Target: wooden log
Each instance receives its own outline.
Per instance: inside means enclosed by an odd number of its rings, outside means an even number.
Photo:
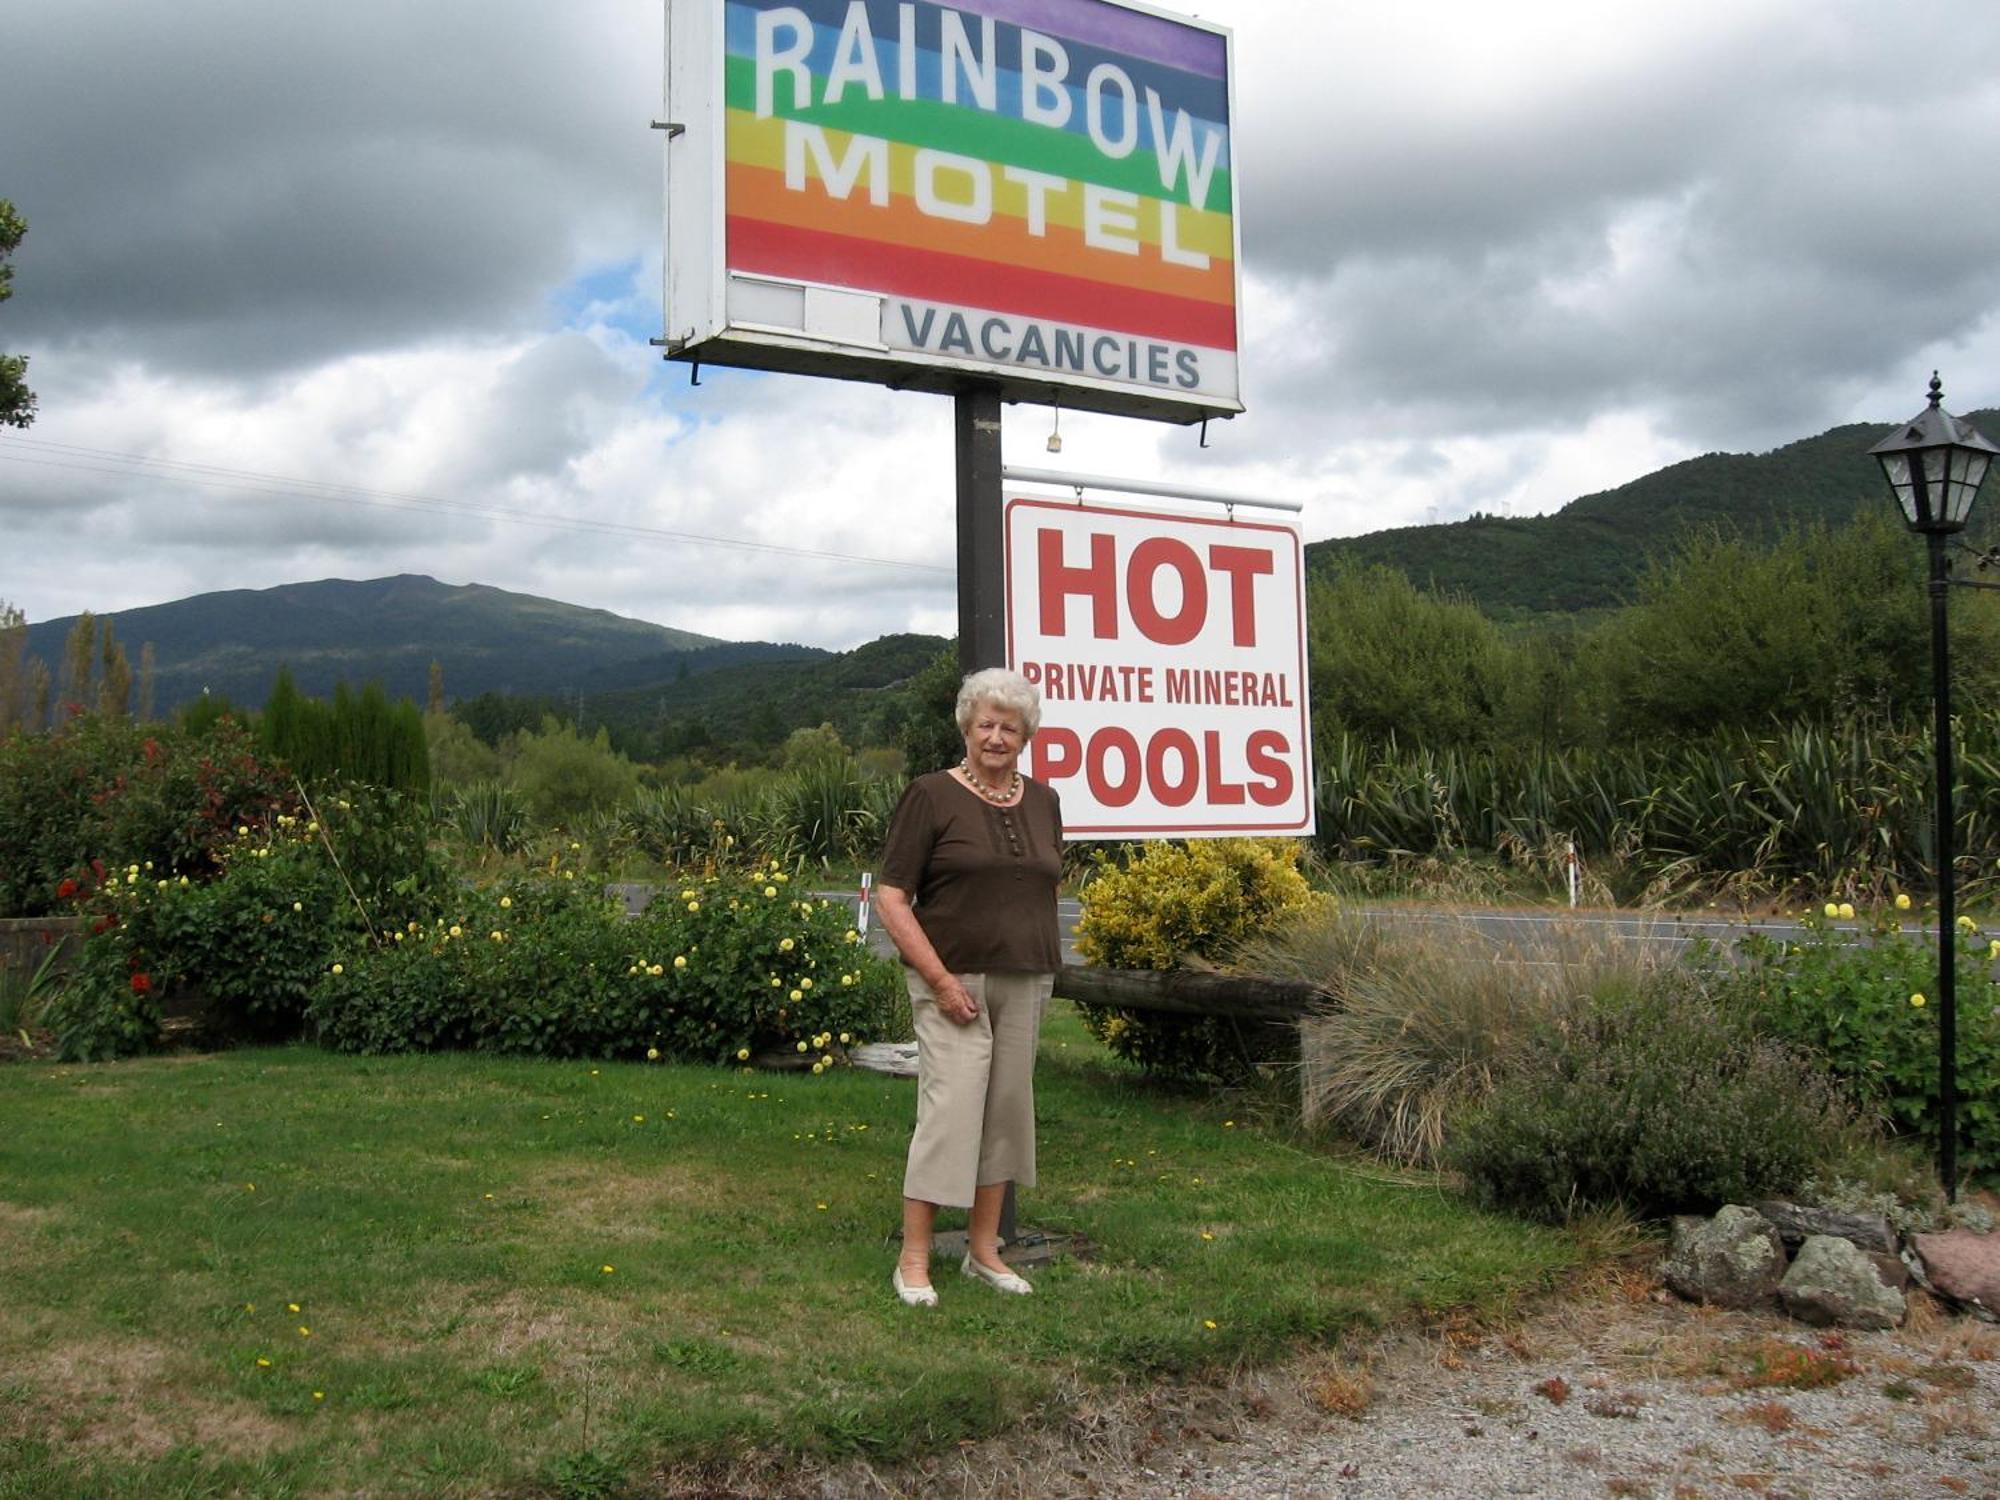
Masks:
[[[1056,976],[1055,993],[1059,997],[1119,1008],[1201,1016],[1222,1016],[1278,1022],[1295,1022],[1330,1002],[1323,989],[1307,982],[1192,971],[1118,970],[1065,964]]]

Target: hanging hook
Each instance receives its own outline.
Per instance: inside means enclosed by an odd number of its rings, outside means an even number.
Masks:
[[[700,386],[701,382],[700,377],[701,363],[698,359],[691,362],[691,386]]]
[[[1207,449],[1209,445],[1207,436],[1209,419],[1205,417],[1201,420],[1200,428],[1199,445],[1200,449]]]

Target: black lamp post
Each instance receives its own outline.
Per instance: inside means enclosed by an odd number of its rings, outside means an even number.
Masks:
[[[1929,549],[1935,750],[1935,856],[1938,891],[1938,998],[1941,1133],[1939,1171],[1948,1200],[1954,1200],[1957,1183],[1954,827],[1950,692],[1946,598],[1950,580],[1945,538],[1962,530],[1993,458],[2000,450],[1972,427],[1942,409],[1942,384],[1934,371],[1927,409],[1872,449],[1911,529],[1925,536]]]

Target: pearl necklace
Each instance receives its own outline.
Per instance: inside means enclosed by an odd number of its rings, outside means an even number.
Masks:
[[[1018,769],[1014,770],[1005,789],[997,793],[988,788],[973,772],[968,758],[962,760],[959,770],[974,790],[985,800],[996,805],[1007,805],[1014,801],[1021,788],[1021,777]]]

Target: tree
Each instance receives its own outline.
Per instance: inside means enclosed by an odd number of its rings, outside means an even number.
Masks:
[[[426,712],[431,715],[440,716],[444,714],[446,705],[445,698],[443,669],[439,661],[432,659],[429,669]]]
[[[0,599],[0,740],[23,726],[27,715],[29,690],[26,650],[28,631],[24,611],[9,602]]]
[[[88,610],[79,615],[65,642],[59,691],[63,702],[74,706],[77,712],[87,711],[93,704],[96,673],[96,619]]]
[[[1314,714],[1321,736],[1344,731],[1372,740],[1394,737],[1434,747],[1490,743],[1497,735],[1512,665],[1499,629],[1472,604],[1419,589],[1400,571],[1380,565],[1365,567],[1346,566],[1311,584],[1309,594],[1310,671]]]
[[[142,643],[138,681],[138,716],[143,721],[153,721],[155,714],[155,687],[156,657],[154,644],[150,641]]]
[[[26,429],[34,419],[36,396],[26,383],[27,357],[0,352],[0,424]],[[11,297],[13,268],[8,262],[26,234],[26,224],[10,200],[0,199],[0,303]]]
[[[129,716],[132,675],[123,645],[115,640],[112,620],[107,617],[101,623],[99,635],[99,651],[101,667],[97,704],[99,712],[110,718],[124,718]]]

